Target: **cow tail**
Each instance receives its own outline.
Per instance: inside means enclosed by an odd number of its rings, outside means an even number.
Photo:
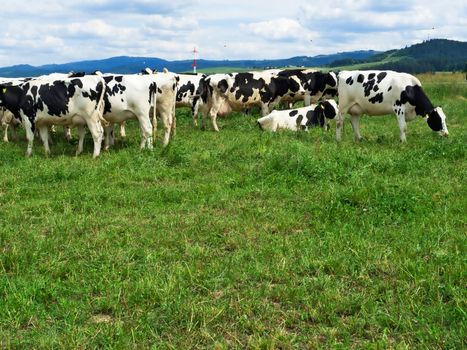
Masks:
[[[157,109],[156,111],[157,103],[157,84],[152,93],[153,107],[152,119],[153,129],[154,130],[156,129],[157,121]],[[154,135],[153,135],[154,137],[156,136]]]
[[[101,86],[102,87],[101,91],[96,107],[96,112],[97,110],[99,120],[104,127],[106,127],[110,125],[110,123],[102,116],[104,115],[105,101],[106,85],[104,79],[101,78],[100,81],[97,86]]]

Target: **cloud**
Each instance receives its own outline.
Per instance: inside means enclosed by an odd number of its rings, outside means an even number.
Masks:
[[[292,40],[301,40],[305,38],[310,38],[314,35],[310,31],[305,28],[296,20],[288,18],[279,18],[270,20],[246,24],[240,24],[240,28],[248,34],[252,34],[267,40],[285,41]]]
[[[160,57],[166,59],[189,59],[194,45],[200,50],[200,58],[211,59],[261,59],[323,54],[360,49],[384,50],[402,47],[431,38],[444,38],[467,41],[467,7],[464,0],[454,0],[447,3],[431,0],[335,0],[331,2],[312,0],[291,0],[286,3],[267,0],[236,0],[235,5],[227,8],[215,0],[133,0],[70,0],[66,1],[50,0],[32,1],[16,0],[4,2],[0,15],[2,33],[0,40],[0,66],[26,63],[35,65],[111,57],[118,55],[136,55]]]

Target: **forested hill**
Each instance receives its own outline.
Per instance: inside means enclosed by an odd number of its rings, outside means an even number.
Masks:
[[[467,71],[467,42],[463,42],[444,39],[434,39],[397,50],[392,50],[362,59],[348,59],[336,60],[328,66],[334,68],[350,68],[355,67],[367,69],[388,69],[413,73],[417,73],[433,71]]]

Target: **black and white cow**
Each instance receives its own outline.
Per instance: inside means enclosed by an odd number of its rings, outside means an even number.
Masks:
[[[262,130],[275,132],[280,129],[286,129],[294,131],[303,130],[307,130],[312,127],[317,126],[325,127],[327,123],[327,119],[334,119],[338,112],[337,103],[333,100],[327,100],[313,105],[287,110],[274,110],[268,115],[257,120],[258,124]]]
[[[424,117],[432,130],[440,131],[442,135],[447,136],[448,132],[445,115],[441,107],[434,106],[424,92],[418,79],[409,74],[390,71],[378,71],[341,71],[338,76],[339,111],[336,121],[336,140],[341,140],[345,114],[351,114],[351,122],[356,140],[361,140],[359,128],[359,117],[363,114],[374,116],[389,114],[395,114],[398,120],[400,131],[400,138],[402,142],[406,142],[406,121],[412,120],[418,115]]]
[[[312,103],[316,103],[322,98],[326,99],[334,97],[337,93],[337,78],[335,72],[323,72],[310,69],[293,69],[289,70],[282,70],[277,73],[278,76],[283,77],[297,81],[300,87],[299,91],[295,93],[291,92],[282,98],[281,102],[292,103],[303,100],[305,105],[308,106]]]
[[[38,79],[31,79],[16,85],[0,85],[0,105],[11,111],[16,118],[21,120],[26,132],[28,142],[27,155],[31,156],[34,137],[34,131],[37,127],[44,146],[46,154],[50,153],[48,142],[49,138],[48,128],[52,125],[59,125],[78,126],[80,133],[84,133],[84,126],[88,127],[92,135],[94,143],[93,157],[97,157],[100,153],[103,131],[101,123],[106,121],[102,118],[104,105],[105,81],[99,76],[87,76],[80,78],[73,78],[57,79],[53,77],[46,77]],[[77,154],[81,153],[83,148],[82,141],[78,146]]]
[[[197,126],[197,118],[199,109],[203,102],[200,96],[200,82],[202,78],[207,76],[203,74],[178,74],[179,79],[176,100],[176,107],[190,107],[191,109],[193,121],[194,125]]]
[[[104,117],[111,125],[105,128],[105,148],[107,149],[114,143],[113,134],[113,124],[117,123],[120,124],[120,136],[125,137],[125,121],[129,119],[136,119],[139,121],[141,134],[141,149],[146,147],[152,149],[157,124],[156,117],[156,112],[162,120],[165,127],[164,146],[168,145],[170,138],[170,132],[173,126],[176,92],[176,75],[171,73],[158,73],[147,68],[139,74],[125,75],[108,73],[104,74],[99,71],[92,73],[102,76],[106,82],[106,87]]]

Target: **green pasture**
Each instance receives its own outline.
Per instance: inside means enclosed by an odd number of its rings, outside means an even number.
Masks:
[[[73,157],[77,142],[65,143],[60,127],[54,137],[51,157],[46,158],[39,140],[35,141],[33,158],[25,158],[24,131],[18,143],[0,144],[0,349],[452,349],[467,347],[466,267],[467,85],[462,74],[437,74],[419,76],[430,99],[445,109],[450,136],[444,139],[431,131],[422,118],[408,123],[407,144],[400,144],[396,117],[363,117],[360,125],[364,141],[355,144],[349,121],[345,124],[343,142],[336,144],[334,121],[329,132],[316,128],[307,133],[280,132],[276,134],[261,132],[254,123],[258,115],[235,114],[218,120],[220,133],[193,127],[188,109],[179,109],[177,134],[168,148],[162,150],[160,136],[153,151],[139,151],[139,130],[135,121],[127,124],[128,137],[96,160],[92,160],[92,141],[88,133],[83,156]]]

